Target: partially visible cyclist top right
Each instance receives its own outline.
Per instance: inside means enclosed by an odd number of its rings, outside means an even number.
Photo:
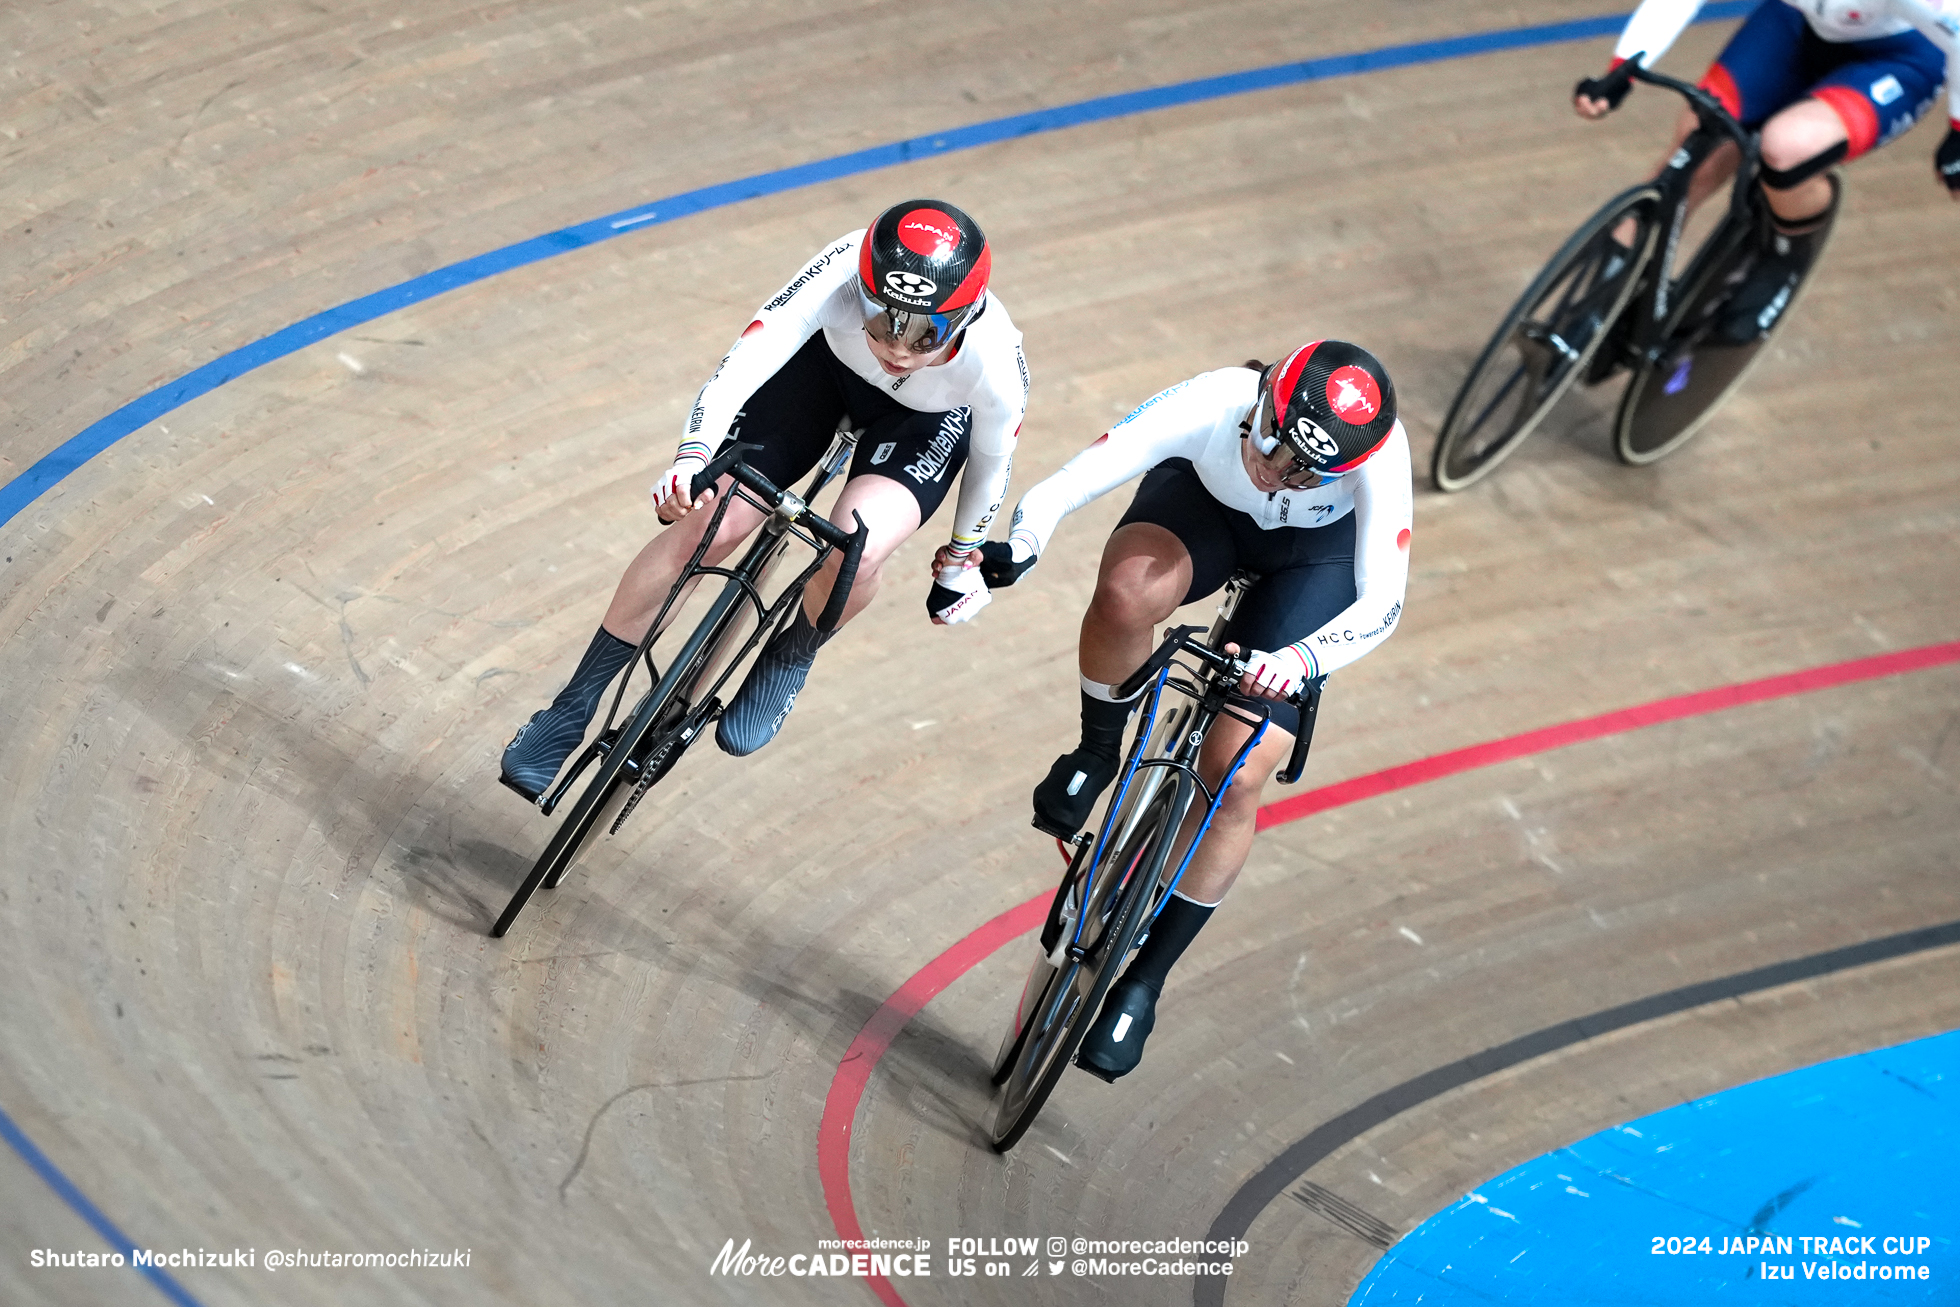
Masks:
[[[1933,160],[1936,176],[1960,201],[1960,0],[1763,0],[1737,30],[1700,82],[1746,127],[1759,128],[1763,186],[1775,226],[1770,246],[1732,300],[1722,332],[1729,339],[1766,334],[1807,269],[1837,202],[1828,171],[1904,133],[1935,104],[1943,80],[1948,88],[1950,126]],[[1667,50],[1701,7],[1700,0],[1642,0],[1616,44],[1613,67],[1635,57],[1646,67]],[[1630,85],[1588,77],[1575,86],[1574,107],[1582,117],[1598,120],[1620,104]],[[1690,201],[1697,203],[1733,173],[1737,154],[1731,146],[1712,157],[1695,179]],[[1678,148],[1695,126],[1693,110],[1683,110],[1670,149]]]

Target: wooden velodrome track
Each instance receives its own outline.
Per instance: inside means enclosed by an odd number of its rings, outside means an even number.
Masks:
[[[871,1302],[862,1282],[710,1278],[725,1239],[787,1254],[835,1236],[840,1200],[868,1234],[934,1240],[936,1277],[897,1285],[905,1302],[1191,1302],[1192,1281],[947,1279],[948,1236],[1200,1237],[1230,1210],[1249,1240],[1224,1302],[1339,1304],[1394,1234],[1507,1167],[1602,1127],[1752,1078],[1960,1025],[1960,950],[1925,946],[1631,1024],[1409,1103],[1279,1182],[1312,1202],[1254,1192],[1288,1148],[1360,1103],[1505,1042],[1647,997],[1960,919],[1960,665],[1837,685],[1520,758],[1272,827],[1231,900],[1173,978],[1147,1062],[1117,1088],[1071,1073],[1031,1136],[1006,1160],[984,1147],[985,1072],[1031,945],[986,953],[895,1035],[856,1102],[846,1190],[819,1174],[819,1124],[847,1047],[889,996],[967,933],[1053,884],[1055,848],[1027,828],[1027,790],[1074,732],[1074,633],[1120,493],[1072,518],[1038,571],[968,628],[932,628],[919,604],[940,522],[906,546],[886,595],[827,652],[782,739],[745,763],[697,749],[621,833],[499,942],[485,932],[549,828],[492,780],[502,742],[561,683],[652,518],[645,493],[722,347],[809,251],[902,196],[946,195],[982,220],[1036,380],[1015,481],[1029,486],[1143,397],[1194,372],[1325,334],[1369,344],[1395,373],[1418,460],[1493,319],[1572,224],[1651,165],[1674,105],[1645,89],[1609,124],[1580,125],[1564,97],[1607,47],[1597,37],[1314,81],[1029,136],[759,197],[518,267],[305,345],[138,426],[0,526],[0,918],[1,1302],[37,1304]],[[674,194],[982,120],[1270,64],[1596,14],[1577,0],[1487,8],[1440,3],[812,4],[103,4],[46,0],[0,12],[1,478],[10,479],[118,407],[292,323],[462,259]],[[1854,166],[1835,242],[1790,328],[1728,410],[1679,456],[1643,472],[1610,461],[1607,396],[1581,396],[1494,479],[1457,498],[1420,492],[1405,629],[1332,683],[1304,790],[1476,743],[1686,693],[1960,639],[1960,478],[1952,369],[1960,350],[1960,213],[1932,183],[1930,126]],[[44,1270],[29,1249],[107,1250],[88,1213],[147,1248],[472,1249],[468,1270]],[[1697,73],[1730,27],[1693,28],[1664,66]]]

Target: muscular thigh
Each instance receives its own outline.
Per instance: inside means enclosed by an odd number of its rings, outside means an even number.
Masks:
[[[1271,651],[1296,642],[1328,625],[1356,601],[1354,570],[1355,524],[1351,513],[1327,526],[1313,529],[1285,528],[1260,533],[1270,539],[1257,542],[1258,556],[1248,563],[1261,577],[1241,602],[1227,635],[1244,649]],[[1288,704],[1272,703],[1274,725],[1294,734],[1298,731],[1298,711]]]
[[[1142,522],[1162,528],[1182,543],[1191,560],[1192,573],[1188,589],[1179,604],[1189,604],[1218,590],[1240,564],[1229,517],[1232,511],[1220,506],[1205,488],[1187,459],[1170,459],[1147,472],[1118,528]]]
[[[942,412],[925,412],[896,407],[868,423],[855,453],[851,470],[852,479],[871,474],[891,480],[909,492],[919,507],[919,525],[930,519],[942,503],[969,455],[971,411],[964,407]]]
[[[1945,55],[1922,34],[1915,31],[1880,40],[1854,43],[1841,47],[1850,58],[1825,73],[1808,92],[1812,98],[1828,106],[1843,123],[1849,143],[1847,158],[1854,158],[1904,133],[1934,104],[1945,77]]]

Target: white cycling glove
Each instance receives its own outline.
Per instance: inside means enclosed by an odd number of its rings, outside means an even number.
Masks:
[[[689,491],[694,477],[706,467],[706,461],[693,455],[682,455],[651,487],[652,502],[657,510],[677,497],[685,505],[691,506],[693,501]]]
[[[939,569],[928,595],[927,608],[935,623],[951,625],[969,621],[993,599],[979,566],[954,566]]]
[[[1255,689],[1276,697],[1285,697],[1293,693],[1307,678],[1305,660],[1294,646],[1287,646],[1274,653],[1253,650],[1246,658],[1248,672]]]

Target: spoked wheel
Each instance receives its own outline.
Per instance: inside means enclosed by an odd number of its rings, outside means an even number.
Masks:
[[[1629,465],[1648,465],[1669,454],[1692,438],[1741,382],[1774,335],[1781,331],[1828,241],[1836,210],[1835,189],[1830,226],[1820,233],[1816,254],[1803,277],[1781,302],[1771,304],[1777,313],[1767,331],[1739,343],[1723,330],[1731,296],[1754,264],[1749,241],[1691,291],[1684,313],[1668,335],[1667,345],[1652,363],[1634,369],[1615,420],[1614,445],[1617,458]]]
[[[998,1152],[1012,1148],[1031,1125],[1068,1066],[1137,935],[1175,841],[1178,824],[1190,800],[1188,780],[1179,776],[1174,784],[1162,784],[1141,798],[1142,809],[1135,820],[1106,821],[1106,828],[1120,832],[1119,842],[1106,857],[1084,861],[1097,868],[1086,903],[1082,904],[1081,960],[1065,949],[1074,927],[1063,933],[1058,967],[1046,955],[1036,958],[1003,1046],[994,1078],[999,1087],[991,1142]]]
[[[1432,459],[1432,480],[1439,490],[1453,493],[1487,474],[1536,428],[1557,401],[1582,374],[1635,291],[1656,244],[1658,228],[1654,218],[1662,192],[1649,183],[1631,189],[1610,201],[1569,238],[1513,305],[1462,384],[1443,425]],[[1637,223],[1631,247],[1614,240],[1614,231],[1630,218]]]

